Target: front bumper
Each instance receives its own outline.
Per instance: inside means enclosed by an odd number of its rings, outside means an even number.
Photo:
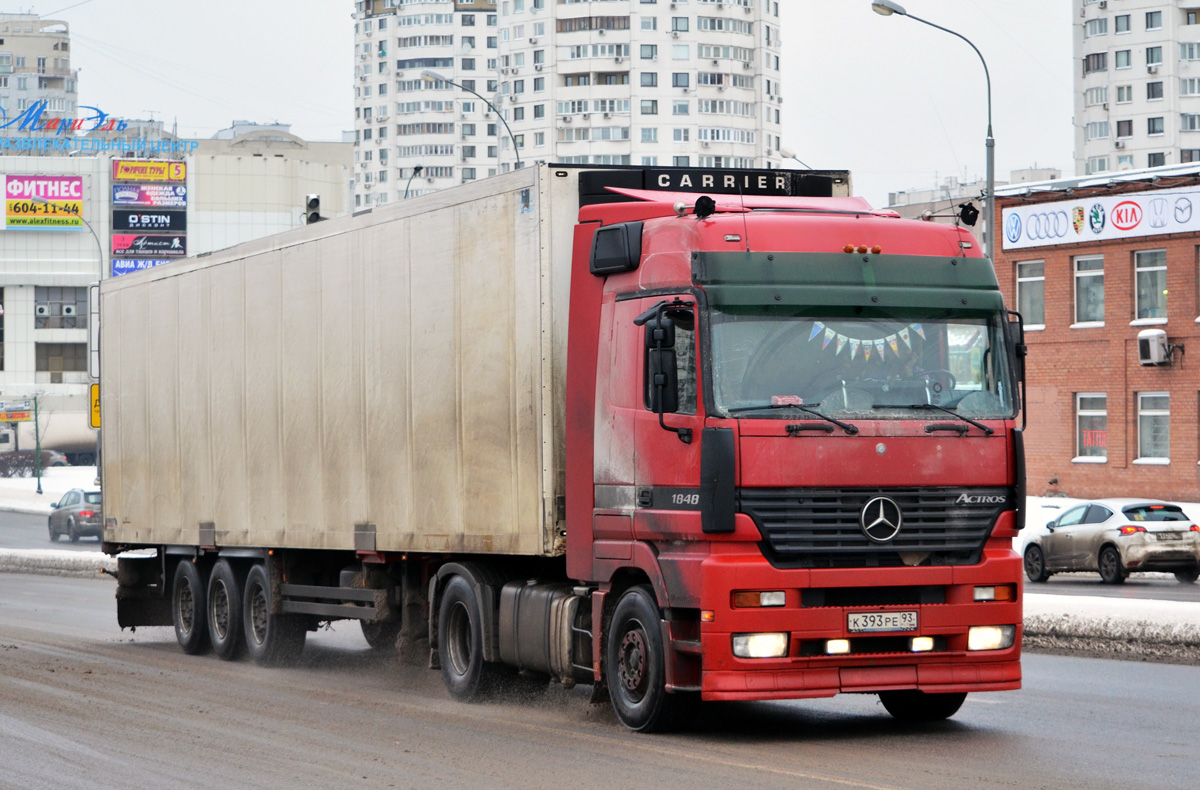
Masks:
[[[701,623],[703,666],[700,689],[705,700],[777,699],[832,696],[838,693],[917,689],[929,692],[968,692],[1018,689],[1021,683],[1020,652],[1022,629],[1021,582],[1022,564],[1005,539],[990,541],[980,564],[969,566],[811,570],[783,570],[772,567],[754,546],[716,545],[703,566],[702,609],[713,613],[711,622]],[[853,634],[847,628],[850,613],[903,611],[917,611],[917,628],[912,631]],[[783,658],[745,659],[732,655],[733,633],[787,632],[788,652]],[[968,629],[982,625],[1009,625],[1016,629],[1012,647],[997,650],[967,651]],[[786,606],[770,608],[733,608],[730,590],[785,590]],[[1015,592],[1014,601],[974,601],[975,586],[1009,585]],[[825,655],[822,647],[828,640],[849,639],[853,647],[849,654]],[[915,636],[932,637],[933,651],[914,653],[907,648],[908,639]],[[938,602],[871,603],[912,595],[914,600],[933,600]],[[840,603],[823,605],[833,598]]]

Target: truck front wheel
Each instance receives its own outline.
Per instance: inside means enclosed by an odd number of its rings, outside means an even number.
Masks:
[[[918,690],[880,692],[879,697],[886,710],[897,720],[913,722],[928,722],[946,719],[952,716],[959,710],[966,698],[967,693],[928,693]]]
[[[300,616],[292,614],[270,614],[270,584],[269,575],[264,565],[256,564],[251,569],[246,580],[243,607],[243,618],[247,650],[256,664],[267,667],[292,665],[298,660],[304,648],[307,631],[306,625]]]
[[[611,701],[617,717],[629,729],[640,732],[661,732],[676,726],[694,700],[694,695],[670,694],[665,689],[665,652],[662,640],[661,617],[653,592],[646,585],[629,588],[619,599],[614,610],[607,637],[605,673]]]
[[[469,581],[461,576],[454,576],[446,584],[439,607],[438,626],[438,653],[443,679],[450,694],[457,700],[469,702],[486,698],[495,688],[500,667],[484,662],[482,628],[482,611],[475,589]]]
[[[210,648],[206,616],[207,612],[204,580],[195,564],[186,559],[179,562],[175,570],[172,588],[172,619],[179,645],[185,653],[193,655],[207,652]]]
[[[209,582],[207,594],[207,607],[209,636],[215,653],[224,660],[232,660],[240,657],[244,646],[242,631],[242,604],[241,585],[227,560],[221,559],[213,567]]]

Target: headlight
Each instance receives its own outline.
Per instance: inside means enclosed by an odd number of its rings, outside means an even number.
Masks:
[[[787,655],[789,636],[786,632],[776,632],[772,633],[736,634],[732,636],[732,647],[734,655],[740,658],[779,658]]]
[[[999,650],[1008,648],[1013,645],[1015,637],[1015,626],[1010,625],[1002,626],[979,626],[970,628],[968,635],[968,651],[974,651]]]

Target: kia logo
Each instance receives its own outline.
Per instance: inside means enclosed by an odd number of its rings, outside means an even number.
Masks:
[[[1141,206],[1132,201],[1125,201],[1118,204],[1111,210],[1110,217],[1111,224],[1118,229],[1125,231],[1132,230],[1141,222],[1143,214]]]

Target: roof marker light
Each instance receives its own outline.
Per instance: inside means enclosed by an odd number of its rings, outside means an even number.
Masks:
[[[871,248],[872,255],[873,254],[880,254],[882,250],[881,246],[877,245],[876,245]]]
[[[864,244],[858,246],[857,250],[860,254],[864,254],[868,252],[868,247]]]
[[[852,244],[848,244],[844,246],[843,251],[846,253],[853,253],[855,250],[855,246]]]

